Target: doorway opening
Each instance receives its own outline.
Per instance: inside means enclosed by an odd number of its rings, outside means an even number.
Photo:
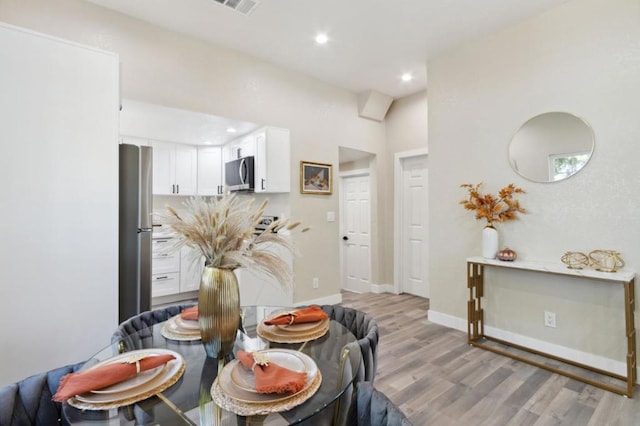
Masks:
[[[340,147],[339,154],[340,231],[341,289],[361,293],[371,291],[372,279],[372,270],[371,261],[373,257],[372,218],[373,209],[372,190],[373,170],[371,166],[376,156],[372,153]]]

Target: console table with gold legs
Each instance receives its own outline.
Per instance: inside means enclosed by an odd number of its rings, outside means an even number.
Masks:
[[[511,262],[505,262],[477,257],[467,258],[467,285],[469,290],[468,311],[468,344],[481,348],[542,368],[627,397],[632,397],[637,377],[636,368],[636,334],[634,318],[635,303],[634,288],[635,272],[625,268],[614,273],[603,272],[587,269],[579,270],[569,269],[561,264],[519,261]],[[595,280],[623,285],[624,290],[625,329],[627,346],[626,365],[627,374],[624,376],[519,345],[500,339],[486,335],[484,328],[484,310],[482,306],[482,299],[484,295],[484,267],[494,267],[515,269]],[[486,343],[488,341],[493,342],[575,366],[625,382],[627,387],[619,387],[566,371],[501,349]]]

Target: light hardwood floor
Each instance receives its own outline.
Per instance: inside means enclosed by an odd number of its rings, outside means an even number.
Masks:
[[[415,425],[607,425],[640,425],[640,387],[636,386],[635,397],[630,399],[536,367],[468,345],[465,333],[429,322],[427,316],[428,300],[410,295],[372,294],[359,294],[344,292],[342,305],[365,311],[376,319],[380,330],[380,341],[378,349],[378,364],[375,386],[397,404]]]

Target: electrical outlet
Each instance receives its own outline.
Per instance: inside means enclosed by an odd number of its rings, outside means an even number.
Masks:
[[[547,327],[556,328],[556,314],[553,312],[544,311],[544,325]]]
[[[318,289],[319,287],[319,278],[315,277],[314,276],[312,283],[312,285],[314,289]]]

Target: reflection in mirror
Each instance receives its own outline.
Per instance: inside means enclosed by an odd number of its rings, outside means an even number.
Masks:
[[[511,140],[508,153],[511,166],[519,175],[530,180],[538,182],[553,182],[565,179],[580,171],[587,163],[591,157],[594,147],[594,135],[590,126],[580,118],[566,112],[549,112],[534,117],[524,123]]]

